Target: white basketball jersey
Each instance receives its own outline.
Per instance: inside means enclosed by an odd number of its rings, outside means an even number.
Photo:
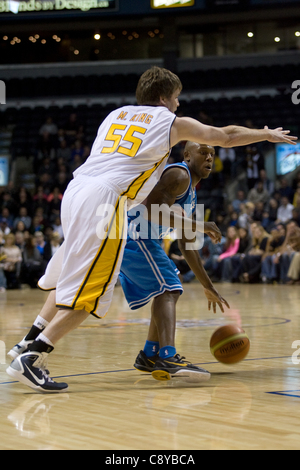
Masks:
[[[176,116],[165,107],[159,106],[124,106],[110,113],[100,126],[89,157],[85,163],[74,172],[74,176],[83,175],[99,179],[99,184],[104,180],[118,188],[121,194],[134,201],[134,205],[144,200],[160,178],[170,152],[170,131]]]

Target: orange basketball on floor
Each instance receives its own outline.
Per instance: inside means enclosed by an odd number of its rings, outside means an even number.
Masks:
[[[250,342],[248,337],[244,330],[236,325],[226,325],[216,330],[213,334],[210,341],[210,346],[211,352],[216,359],[220,362],[226,364],[234,364],[239,362],[243,360],[247,355],[249,351],[250,347]]]

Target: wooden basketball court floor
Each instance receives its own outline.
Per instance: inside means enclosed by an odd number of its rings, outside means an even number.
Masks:
[[[209,313],[201,287],[196,282],[186,286],[178,305],[177,350],[191,361],[201,365],[212,373],[211,380],[201,385],[178,382],[158,382],[148,375],[136,371],[132,365],[146,338],[150,307],[146,306],[138,311],[130,311],[124,299],[121,288],[116,289],[113,303],[107,317],[100,321],[91,317],[78,329],[62,340],[58,344],[49,361],[51,376],[69,384],[69,392],[59,395],[41,395],[10,379],[4,372],[10,361],[4,354],[25,335],[39,311],[47,294],[37,290],[10,291],[0,296],[0,444],[0,449],[68,449],[139,450],[254,449],[300,449],[300,357],[300,287],[286,286],[217,284],[219,290],[232,306],[226,315]],[[217,327],[233,322],[243,325],[251,340],[251,350],[246,360],[234,366],[225,366],[216,361],[209,351],[209,339]]]

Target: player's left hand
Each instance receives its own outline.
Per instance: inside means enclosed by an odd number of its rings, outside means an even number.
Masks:
[[[208,235],[215,244],[220,243],[222,238],[222,233],[214,222],[205,222],[204,225],[204,233]]]
[[[216,311],[217,305],[218,305],[222,313],[224,313],[224,309],[223,304],[228,308],[230,308],[230,307],[227,301],[222,297],[220,295],[215,289],[216,288],[212,287],[208,289],[204,287],[204,291],[208,301],[208,308],[209,312],[211,310],[211,306],[213,306],[213,311],[216,315]]]

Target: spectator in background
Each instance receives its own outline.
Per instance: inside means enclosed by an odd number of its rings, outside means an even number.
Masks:
[[[72,173],[78,168],[82,165],[83,161],[80,156],[81,155],[75,155],[74,158],[73,162],[71,163],[70,168]]]
[[[293,220],[286,225],[286,234],[284,242],[280,248],[275,259],[273,260],[275,273],[279,272],[279,276],[280,282],[284,284],[289,281],[288,275],[288,271],[292,260],[297,250],[300,250],[300,236],[299,228]]]
[[[300,231],[299,227],[296,227],[292,232],[290,240],[291,242],[292,248],[294,249],[295,253],[290,265],[289,270],[287,275],[290,280],[289,280],[288,284],[296,285],[300,285]]]
[[[226,260],[234,256],[238,252],[240,243],[239,235],[238,230],[235,226],[231,226],[227,228],[227,233],[226,240],[224,246],[224,251],[215,261],[213,267],[214,274],[217,278],[221,278],[222,281],[230,281],[229,269],[230,263]]]
[[[21,207],[19,211],[19,213],[18,217],[15,218],[13,225],[13,229],[16,230],[19,222],[23,222],[24,225],[26,230],[30,230],[32,221],[31,217],[28,216],[28,212],[26,207]]]
[[[11,233],[5,236],[5,243],[3,247],[3,253],[6,257],[4,263],[4,272],[6,277],[7,283],[7,287],[10,289],[15,289],[19,288],[19,279],[22,257],[20,248],[15,245],[15,235]]]
[[[235,212],[240,213],[241,211],[241,205],[245,205],[248,202],[246,198],[245,192],[242,190],[238,190],[237,192],[236,199],[233,200],[232,203],[233,208]]]
[[[84,153],[84,146],[82,141],[78,139],[78,140],[75,141],[74,144],[73,148],[71,152],[71,161],[73,162],[76,155],[78,155],[82,160]]]
[[[48,263],[52,257],[56,252],[59,249],[60,245],[61,238],[58,232],[53,232],[50,240],[45,244],[43,256],[44,260]]]
[[[285,178],[281,178],[280,182],[280,186],[278,190],[281,196],[281,198],[286,197],[287,197],[289,202],[292,203],[293,201],[294,195],[294,191],[292,187],[290,186],[289,185],[288,180]]]
[[[58,128],[56,124],[53,122],[53,118],[49,116],[48,118],[47,116],[45,123],[40,127],[39,131],[39,135],[41,135],[48,134],[52,136],[56,136],[58,132]]]
[[[242,272],[242,261],[246,255],[250,250],[252,246],[251,237],[250,239],[248,230],[242,228],[238,228],[238,234],[240,241],[238,250],[236,254],[229,258],[224,261],[227,263],[227,272],[224,273],[224,277],[227,278],[233,282],[238,282]],[[229,260],[230,263],[228,267]]]
[[[276,224],[281,223],[285,223],[287,222],[293,218],[293,211],[294,207],[289,201],[288,197],[284,196],[281,200],[281,204],[278,209],[277,215],[277,219]]]
[[[45,265],[43,262],[43,258],[40,252],[37,248],[35,239],[31,234],[25,244],[23,252],[23,260],[21,272],[21,281],[24,283],[29,284],[31,288],[37,287],[37,283],[40,278],[43,274],[45,269]]]
[[[255,204],[258,202],[262,202],[265,205],[270,198],[270,195],[268,191],[263,187],[263,182],[259,181],[258,181],[255,186],[249,191],[248,196],[248,201],[249,201]]]
[[[54,184],[54,176],[49,173],[44,173],[38,178],[37,183],[37,184],[43,187],[43,191],[46,195],[47,197],[51,192],[52,188]]]
[[[39,185],[41,186],[38,186],[37,191],[33,198],[33,207],[34,213],[38,207],[42,207],[45,213],[46,211],[47,213],[48,207],[47,196],[44,191],[43,186]]]
[[[55,219],[53,225],[52,223],[52,227],[54,231],[55,232],[59,233],[60,237],[61,244],[64,238],[64,236],[61,221],[60,216],[57,216]]]
[[[292,186],[293,190],[296,191],[296,189],[300,187],[300,171],[298,171],[295,178],[293,179]]]
[[[269,200],[268,207],[268,211],[270,224],[275,224],[275,223],[277,220],[278,209],[279,205],[276,199],[272,198]]]
[[[221,213],[217,213],[216,218],[216,223],[218,227],[221,232],[223,237],[226,237],[226,233],[228,225],[225,222],[225,218],[226,214],[223,212]]]
[[[262,258],[262,263],[261,276],[263,283],[269,283],[275,280],[278,280],[279,274],[277,271],[275,261],[280,253],[280,249],[283,245],[285,240],[285,230],[283,226],[280,229],[279,225],[278,227],[274,227],[271,231],[271,235],[268,240],[265,252]],[[283,233],[281,232],[283,228]]]
[[[64,134],[67,141],[68,145],[72,145],[76,140],[77,139],[83,137],[83,133],[84,131],[82,123],[80,122],[79,121],[76,113],[71,113],[68,120],[63,126]]]
[[[31,214],[32,206],[32,198],[30,194],[25,188],[21,187],[16,197],[16,201],[18,208],[18,212],[21,206],[22,207],[26,207],[28,213],[31,217],[32,213]]]
[[[69,162],[71,159],[71,149],[68,145],[66,140],[64,139],[62,139],[59,144],[59,148],[57,150],[57,159],[63,159],[64,162]]]
[[[220,148],[218,153],[219,157],[222,162],[224,170],[225,175],[230,176],[231,176],[232,172],[232,167],[236,159],[236,153],[234,148]]]
[[[251,224],[253,220],[253,216],[255,207],[254,203],[248,202],[243,206],[241,206],[241,210],[242,212],[238,219],[238,226],[247,230],[249,230]]]
[[[300,223],[300,208],[298,209],[294,208],[292,212],[292,218],[291,220],[296,222],[296,223],[299,227]]]
[[[40,253],[43,258],[44,252],[45,244],[44,234],[41,232],[38,231],[34,233],[34,242],[36,247]]]
[[[16,202],[9,191],[5,191],[2,196],[1,206],[3,210],[3,208],[7,208],[12,216],[16,216],[16,215],[18,211],[18,206]]]
[[[255,205],[255,207],[253,215],[253,220],[258,221],[262,223],[262,220],[263,222],[265,212],[264,207],[264,203],[262,202],[257,202]],[[265,219],[264,221],[264,225],[266,223]]]
[[[247,172],[248,188],[250,190],[253,188],[258,181],[260,176],[260,171],[265,168],[264,167],[264,160],[263,156],[261,156],[256,147],[252,146],[247,146],[246,149]]]
[[[14,220],[9,211],[7,207],[2,208],[2,212],[0,218],[0,227],[2,231],[6,234],[10,233],[11,230],[13,226],[13,220]]]
[[[265,169],[261,169],[259,173],[259,177],[260,177],[259,181],[262,182],[263,186],[263,187],[267,192],[268,190],[269,195],[272,195],[274,191],[275,187],[274,182],[268,179],[266,170]]]
[[[254,283],[260,281],[261,267],[261,263],[262,257],[266,249],[269,236],[262,226],[257,224],[253,229],[252,246],[247,255],[243,258],[242,263],[242,274],[240,278],[241,282],[246,283]]]
[[[20,231],[17,231],[15,234],[15,243],[16,245],[20,250],[22,254],[24,249],[25,243],[25,233]]]
[[[58,187],[61,193],[64,194],[65,191],[68,185],[70,180],[66,172],[60,172],[57,176],[55,183],[55,186]]]
[[[295,208],[300,209],[300,183],[298,183],[298,185],[295,191],[295,192],[293,200],[293,204]]]
[[[21,219],[16,225],[16,227],[14,231],[15,235],[17,233],[23,233],[28,230],[25,225],[23,221]]]

